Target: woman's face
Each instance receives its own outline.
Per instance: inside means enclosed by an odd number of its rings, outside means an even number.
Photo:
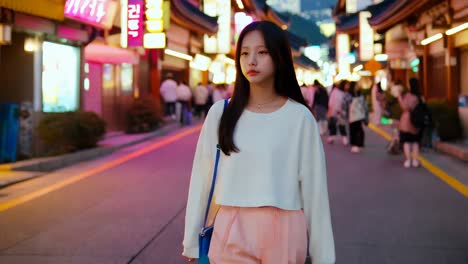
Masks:
[[[241,45],[240,64],[242,72],[245,77],[250,83],[255,84],[259,84],[273,81],[274,75],[274,68],[273,61],[265,44],[264,39],[261,32],[256,30],[246,34]]]

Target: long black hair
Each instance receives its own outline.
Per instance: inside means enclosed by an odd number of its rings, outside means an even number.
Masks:
[[[291,53],[291,49],[286,32],[272,22],[264,21],[256,21],[246,26],[241,32],[237,43],[235,59],[236,69],[236,76],[234,92],[229,104],[221,117],[218,133],[220,149],[228,156],[232,152],[239,152],[239,149],[235,146],[233,136],[236,125],[248,102],[250,94],[250,84],[243,74],[240,65],[240,58],[242,43],[244,38],[249,32],[258,31],[262,34],[267,49],[275,66],[274,77],[274,89],[277,94],[290,98],[308,107],[303,97],[296,77]]]
[[[409,88],[410,93],[411,93],[416,96],[420,96],[419,88],[419,84],[418,79],[413,77],[409,79],[409,83],[410,89]]]

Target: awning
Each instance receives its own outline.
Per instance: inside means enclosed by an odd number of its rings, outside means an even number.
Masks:
[[[318,70],[320,69],[316,63],[304,55],[299,56],[301,57],[297,57],[293,59],[295,63],[303,67],[304,68],[312,68],[316,70]]]
[[[130,50],[107,45],[103,43],[90,43],[85,47],[84,52],[85,60],[98,63],[119,64],[125,63],[132,64],[139,64],[139,56],[137,52]]]
[[[403,21],[412,15],[419,10],[426,8],[431,0],[386,0],[378,4],[370,6],[366,9],[372,14],[372,17],[368,19],[369,23],[374,30],[383,31]]]
[[[291,46],[294,50],[300,50],[301,47],[306,47],[308,44],[306,40],[305,39],[294,34],[289,31],[287,31],[287,35]]]
[[[0,0],[0,7],[2,7],[29,14],[52,19],[62,21],[64,20],[64,16],[65,0]]]
[[[336,25],[336,31],[341,33],[354,34],[358,33],[359,31],[359,12],[355,13],[342,15],[336,17],[335,19]]]
[[[212,35],[217,33],[218,29],[218,18],[209,16],[204,13],[195,6],[188,1],[180,0],[171,0],[171,19],[175,21],[179,24],[187,28],[199,33]]]

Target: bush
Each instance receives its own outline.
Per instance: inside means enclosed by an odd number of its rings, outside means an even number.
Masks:
[[[44,143],[49,149],[48,154],[61,154],[89,148],[95,147],[97,143],[104,135],[106,131],[106,126],[105,121],[96,114],[92,112],[86,112],[78,111],[76,112],[49,113],[41,120],[37,128],[39,136]]]
[[[462,129],[459,116],[458,109],[457,105],[450,103],[446,101],[434,100],[429,100],[427,103],[431,111],[433,120],[433,125],[441,141],[447,141],[460,139],[462,136]]]
[[[141,98],[134,100],[128,111],[127,118],[127,133],[139,133],[148,132],[156,129],[159,124],[159,120],[157,116],[157,108],[155,102],[150,98]]]

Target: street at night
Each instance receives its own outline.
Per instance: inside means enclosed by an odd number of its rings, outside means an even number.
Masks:
[[[0,264],[340,264],[468,264],[468,0],[0,0]]]
[[[31,200],[14,206],[0,213],[0,263],[97,263],[184,263],[181,257],[184,219],[189,179],[199,127],[189,127],[150,141],[124,149],[104,158],[78,164],[35,179],[0,190],[0,205],[29,196]],[[467,239],[468,205],[465,197],[423,168],[407,170],[401,166],[401,156],[389,156],[385,151],[386,140],[368,129],[368,143],[362,155],[353,154],[340,144],[329,145],[325,143],[332,217],[336,245],[337,263],[458,263],[467,263],[468,257]],[[43,195],[36,197],[30,195],[42,191]],[[99,170],[95,174],[89,170]]]

